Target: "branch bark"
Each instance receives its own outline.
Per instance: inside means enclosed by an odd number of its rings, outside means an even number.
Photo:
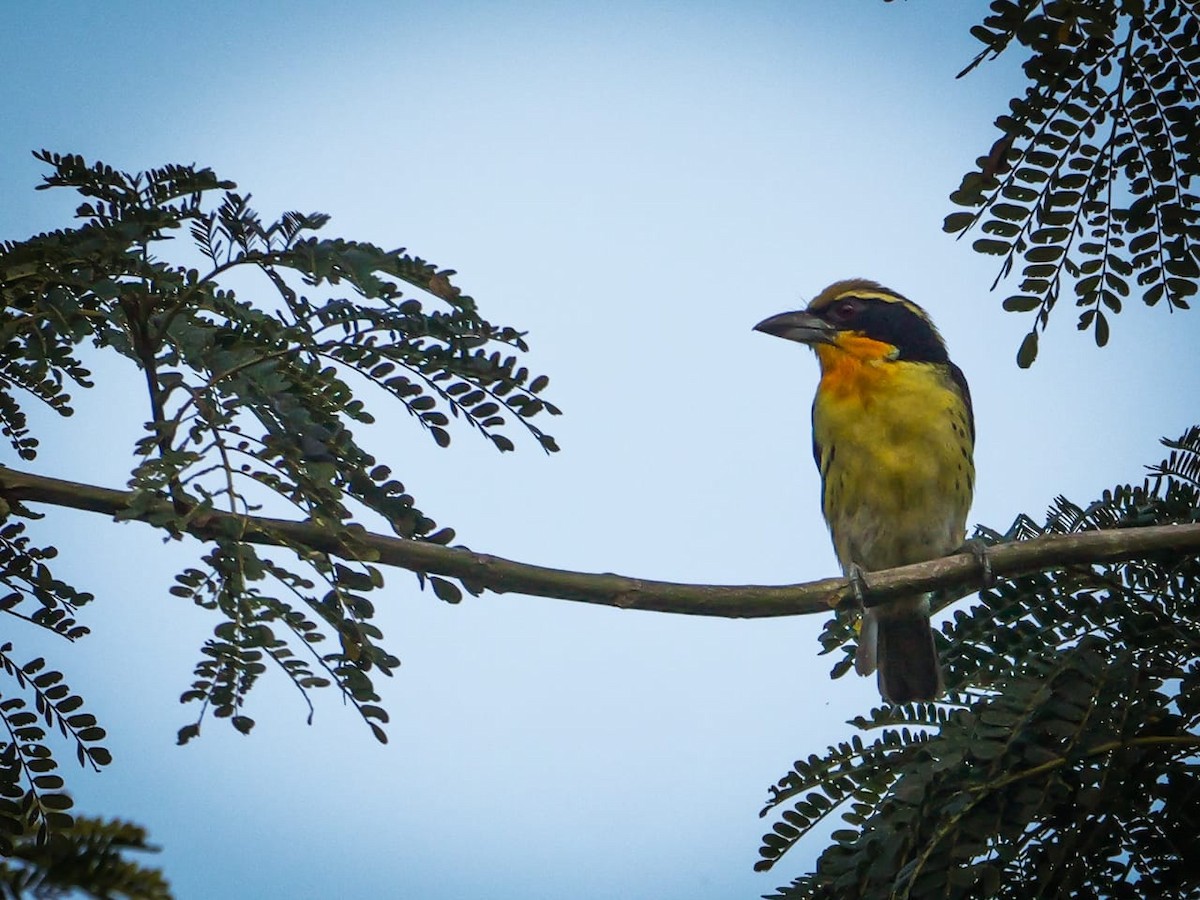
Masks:
[[[608,573],[584,573],[522,563],[458,547],[448,547],[350,528],[332,529],[325,524],[252,516],[239,516],[214,510],[205,510],[182,522],[175,516],[169,500],[163,497],[131,518],[146,521],[164,516],[201,541],[233,533],[246,542],[272,546],[298,546],[352,560],[365,560],[427,574],[459,579],[467,585],[500,593],[510,592],[631,609],[734,618],[758,618],[823,612],[853,599],[854,592],[847,578],[833,578],[785,586],[688,584],[646,580]],[[1013,577],[1064,566],[1129,561],[1155,552],[1200,553],[1200,523],[1095,531],[1042,537],[988,548],[989,560],[995,577]],[[114,516],[128,513],[135,493],[37,475],[0,466],[0,496],[11,502],[38,503]],[[973,554],[965,552],[922,563],[871,573],[867,577],[871,605],[904,595],[934,590],[969,591],[980,584],[980,565]]]

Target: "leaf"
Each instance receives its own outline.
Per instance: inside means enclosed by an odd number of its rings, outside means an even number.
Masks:
[[[39,801],[40,805],[46,809],[61,812],[68,810],[74,805],[70,796],[60,793],[47,793],[40,796]]]
[[[1036,358],[1038,347],[1038,337],[1036,331],[1031,330],[1026,336],[1022,342],[1017,355],[1017,363],[1020,368],[1029,368]]]
[[[440,600],[450,603],[459,603],[462,598],[462,591],[453,583],[438,577],[431,576],[429,580],[435,594]]]
[[[177,744],[182,745],[199,736],[200,729],[198,724],[190,724],[180,728],[177,734]]]
[[[431,543],[446,545],[450,544],[456,536],[456,532],[451,528],[443,528],[435,532],[426,536],[425,540]]]
[[[985,254],[1002,256],[1007,255],[1009,248],[1009,244],[1003,241],[991,239],[978,239],[972,244],[973,249],[977,252]]]
[[[1017,295],[1006,298],[1003,304],[1003,308],[1007,311],[1014,312],[1028,312],[1040,307],[1041,303],[1038,297]]]
[[[950,233],[956,233],[964,231],[974,223],[975,219],[975,214],[970,212],[957,212],[946,215],[943,224],[943,231]]]

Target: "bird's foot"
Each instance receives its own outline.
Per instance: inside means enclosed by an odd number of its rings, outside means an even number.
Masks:
[[[860,609],[865,607],[865,599],[868,589],[864,571],[857,563],[851,563],[847,569],[846,576],[850,582],[855,598],[856,604]]]
[[[988,549],[990,543],[983,537],[972,537],[966,541],[958,548],[957,552],[968,552],[972,554],[980,566],[982,585],[984,589],[989,589],[995,586],[998,580],[993,571],[990,556]]]

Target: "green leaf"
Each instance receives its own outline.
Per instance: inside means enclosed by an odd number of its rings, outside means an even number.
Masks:
[[[1003,307],[1006,311],[1015,312],[1028,312],[1036,309],[1041,306],[1041,300],[1037,297],[1025,295],[1015,295],[1007,298],[1003,303]]]
[[[1029,368],[1036,359],[1038,348],[1038,339],[1036,331],[1031,330],[1023,340],[1017,355],[1017,363],[1020,368]]]
[[[943,231],[950,233],[957,233],[965,230],[975,221],[975,214],[968,212],[958,212],[947,215],[943,224]],[[536,390],[531,386],[531,390]]]
[[[59,793],[47,793],[40,796],[39,801],[40,805],[46,809],[61,812],[68,810],[74,805],[71,797],[65,794]]]
[[[449,603],[459,603],[462,598],[462,591],[454,584],[446,580],[436,577],[431,576],[429,580],[435,594],[439,599]]]
[[[976,252],[993,255],[1006,255],[1009,251],[1009,244],[1003,241],[998,240],[981,238],[976,240],[972,246]]]

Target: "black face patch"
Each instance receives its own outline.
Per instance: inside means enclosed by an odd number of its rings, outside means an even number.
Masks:
[[[899,350],[899,359],[917,362],[948,363],[948,355],[944,345],[934,329],[927,321],[903,303],[850,295],[840,299],[817,311],[817,315],[843,330],[860,332],[870,338],[888,343]]]

